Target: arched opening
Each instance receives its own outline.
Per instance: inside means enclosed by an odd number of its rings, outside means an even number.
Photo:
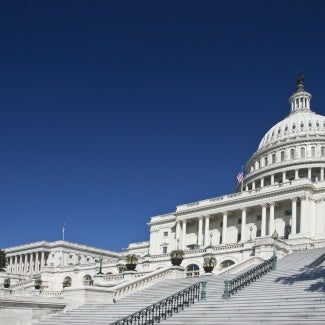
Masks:
[[[200,274],[200,270],[198,265],[194,264],[190,264],[186,269],[185,271],[186,277],[198,277]]]
[[[83,284],[86,285],[93,285],[93,281],[92,277],[88,274],[84,276],[83,279]]]
[[[231,260],[226,260],[224,261],[220,264],[219,269],[220,270],[224,269],[234,264],[235,264],[235,262]]]
[[[65,277],[62,284],[63,286],[63,288],[68,287],[70,287],[72,285],[72,281],[71,277],[67,276],[68,277]]]

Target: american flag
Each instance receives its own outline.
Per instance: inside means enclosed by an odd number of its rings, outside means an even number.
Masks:
[[[238,183],[239,182],[241,182],[243,180],[244,176],[243,172],[240,172],[237,176]]]

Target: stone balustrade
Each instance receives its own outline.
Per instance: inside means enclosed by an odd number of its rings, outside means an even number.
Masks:
[[[0,288],[0,296],[7,296],[26,297],[33,297],[37,296],[50,297],[55,297],[62,296],[62,291],[57,291],[29,290],[18,290],[6,289],[2,288],[1,290]]]
[[[237,274],[246,269],[252,266],[258,265],[264,261],[263,259],[259,257],[254,256],[240,263],[235,264],[225,269],[215,273],[218,275],[220,275]]]
[[[184,277],[184,270],[182,267],[174,266],[169,267],[161,269],[155,271],[129,282],[118,285],[114,287],[114,299],[119,299],[130,294],[140,290],[144,289],[153,285],[156,283],[165,279],[171,279],[180,278]]]

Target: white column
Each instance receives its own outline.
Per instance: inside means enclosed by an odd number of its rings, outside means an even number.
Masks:
[[[22,264],[22,260],[21,262],[22,256],[23,255],[17,255],[17,273],[20,273],[21,272]]]
[[[295,172],[295,179],[298,179],[299,177],[299,170],[296,169]]]
[[[255,189],[255,181],[253,181],[252,184],[252,189]]]
[[[286,173],[284,170],[282,173],[282,182],[284,183],[286,180]]]
[[[271,177],[271,185],[274,185],[274,174],[272,174]]]
[[[208,215],[206,216],[205,217],[205,226],[204,241],[204,246],[208,246],[210,245],[209,240],[209,222],[210,216]]]
[[[248,191],[248,185],[245,186],[245,191]]]
[[[41,271],[44,266],[44,261],[45,263],[44,259],[45,255],[44,257],[44,251],[42,251],[41,254],[41,260],[40,269]]]
[[[270,212],[269,229],[269,235],[272,235],[275,229],[274,222],[274,207],[275,203],[273,202],[271,202],[270,205]]]
[[[223,224],[222,239],[222,244],[226,244],[227,240],[226,236],[227,238],[227,212],[224,212],[223,215]]]
[[[12,273],[12,256],[10,256],[9,259],[9,263],[8,268],[10,273]]]
[[[242,216],[241,220],[242,218],[241,225],[241,242],[245,242],[246,240],[246,213],[247,209],[245,208],[243,208],[242,211]]]
[[[183,225],[182,234],[182,245],[184,251],[186,248],[186,220],[183,220],[182,225]]]
[[[181,234],[180,221],[177,221],[176,224],[176,243],[178,239],[179,241],[181,236],[179,235]]]
[[[263,204],[262,207],[262,214],[261,231],[261,237],[265,237],[266,233],[266,204]]]
[[[261,178],[261,188],[264,187],[264,178],[265,177]]]
[[[32,273],[32,253],[29,253],[29,273]]]
[[[198,234],[197,239],[198,237],[197,243],[200,247],[202,244],[202,236],[203,232],[202,234],[203,226],[203,217],[201,217],[203,216],[199,217],[198,224],[199,222],[198,227]]]
[[[293,199],[292,200],[292,219],[291,230],[291,234],[296,234],[296,225],[297,209],[297,199],[295,198]]]
[[[324,168],[320,168],[320,181],[324,181]]]
[[[39,267],[39,252],[36,252],[35,263],[35,270],[38,272],[40,268]]]
[[[311,180],[311,168],[308,168],[308,179]]]
[[[306,220],[308,212],[307,208],[308,204],[308,200],[307,197],[301,197],[301,203],[300,220],[300,233],[306,233]]]

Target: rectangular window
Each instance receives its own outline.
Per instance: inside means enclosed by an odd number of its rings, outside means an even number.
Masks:
[[[290,210],[285,210],[285,216],[291,216],[292,215],[292,211]]]
[[[257,217],[257,221],[261,221],[262,217],[263,216],[259,215]]]
[[[242,219],[238,219],[238,224],[241,224],[242,223]]]
[[[164,232],[164,237],[167,237],[168,235],[168,231]]]
[[[281,161],[282,163],[285,159],[285,152],[283,151],[281,151]]]
[[[261,237],[261,230],[259,230],[261,229],[257,230],[256,235],[256,237]]]
[[[272,163],[275,163],[276,161],[276,156],[274,152],[272,155]]]
[[[241,233],[238,233],[237,238],[237,242],[240,242],[241,240]]]
[[[167,247],[165,245],[163,248],[162,246],[163,254],[165,254],[167,253]]]
[[[220,228],[224,227],[223,226],[223,222],[220,223]]]

